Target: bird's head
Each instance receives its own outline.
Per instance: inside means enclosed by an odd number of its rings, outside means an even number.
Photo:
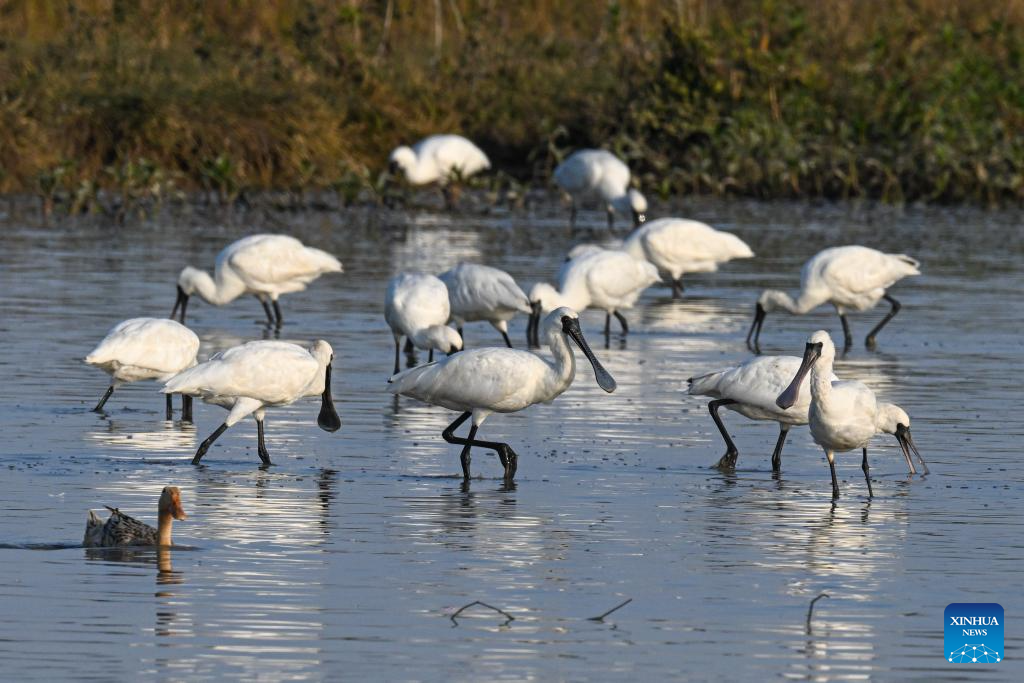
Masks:
[[[910,429],[910,416],[900,407],[889,402],[878,406],[876,417],[876,428],[880,432],[894,435],[898,442],[908,465],[909,472],[913,473],[917,471],[912,459],[911,454],[915,455],[920,463],[925,474],[929,473],[928,467],[916,446],[913,440]]]
[[[811,369],[819,360],[827,361],[830,366],[835,356],[835,348],[829,335],[826,331],[820,330],[811,335],[806,344],[805,351],[801,364],[795,376],[787,388],[776,398],[776,403],[780,408],[787,409],[796,404],[799,394],[800,388]]]
[[[158,509],[160,515],[169,514],[176,520],[185,520],[187,517],[181,503],[179,487],[173,486],[168,486],[163,488],[159,502]]]
[[[563,335],[573,340],[579,347],[591,364],[598,384],[605,391],[611,394],[618,386],[613,378],[598,360],[584,337],[580,326],[578,313],[567,307],[558,307],[547,315],[541,324],[545,331],[545,336],[550,339],[559,335]]]
[[[189,298],[198,288],[198,282],[204,278],[210,278],[207,274],[200,270],[190,266],[186,266],[179,274],[177,285],[177,297],[171,313],[169,317],[173,320],[180,309],[179,323],[185,324],[185,316]]]
[[[393,150],[389,157],[388,169],[390,174],[397,175],[399,171],[406,172],[416,164],[416,154],[410,147],[402,145]]]
[[[451,355],[463,349],[463,340],[456,330],[446,325],[434,325],[427,328],[424,334],[425,340],[430,347],[447,354]]]

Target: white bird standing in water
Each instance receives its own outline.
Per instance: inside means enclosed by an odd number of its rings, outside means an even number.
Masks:
[[[289,343],[277,341],[252,341],[216,354],[207,361],[175,376],[166,383],[163,392],[167,394],[178,393],[199,397],[205,402],[223,407],[230,411],[225,421],[201,444],[191,463],[198,465],[209,448],[223,432],[248,415],[253,414],[257,424],[258,436],[258,452],[264,467],[272,464],[264,440],[264,418],[266,408],[288,405],[303,397],[320,395],[321,409],[318,416],[318,425],[327,432],[335,432],[342,426],[333,404],[331,391],[332,347],[325,340],[318,340],[308,349]]]
[[[861,246],[842,246],[823,250],[806,262],[801,271],[801,291],[795,300],[785,292],[774,290],[764,290],[756,305],[754,321],[747,336],[747,345],[756,352],[760,352],[759,337],[765,316],[774,310],[784,310],[796,315],[802,315],[823,304],[830,303],[835,307],[843,326],[845,350],[851,348],[853,341],[846,315],[846,311],[862,311],[872,308],[883,298],[891,304],[891,309],[885,316],[867,335],[865,343],[870,349],[875,346],[877,333],[899,312],[901,304],[885,291],[904,277],[920,274],[918,261],[904,254],[889,254]]]
[[[262,304],[269,325],[280,327],[284,320],[277,300],[280,295],[304,290],[309,283],[326,273],[342,272],[342,266],[338,259],[324,251],[303,245],[300,241],[290,236],[274,234],[257,234],[240,239],[228,245],[217,255],[214,276],[193,267],[185,267],[179,275],[176,302],[170,315],[173,319],[180,306],[180,320],[183,324],[189,297],[197,292],[208,303],[218,306],[224,305],[243,295],[254,295]]]
[[[200,341],[194,333],[183,325],[170,319],[148,318],[132,318],[124,321],[115,326],[84,360],[88,364],[98,367],[111,375],[111,383],[93,411],[100,412],[116,388],[126,383],[152,379],[165,381],[182,371],[196,365]],[[192,397],[182,396],[182,422],[192,422]],[[166,396],[166,419],[172,419],[171,396]]]
[[[781,455],[790,427],[808,424],[808,413],[811,399],[806,379],[801,384],[796,403],[784,410],[776,404],[777,397],[790,383],[801,365],[801,359],[793,356],[758,356],[732,367],[688,379],[688,394],[714,397],[708,404],[709,411],[726,444],[727,450],[715,467],[723,469],[734,469],[739,453],[718,413],[719,408],[725,407],[753,420],[776,421],[779,425],[780,431],[772,458],[773,471],[781,471]],[[834,374],[831,381],[838,381]]]
[[[391,173],[402,172],[408,182],[413,185],[440,184],[448,207],[452,209],[457,198],[457,190],[455,183],[490,168],[490,162],[485,153],[469,140],[459,135],[447,134],[428,136],[411,147],[400,146],[393,150],[389,158],[389,168]]]
[[[554,181],[572,198],[571,223],[575,227],[578,202],[591,197],[599,198],[606,206],[609,229],[613,226],[616,211],[631,216],[634,226],[644,222],[647,209],[647,200],[638,190],[630,188],[631,173],[627,165],[610,152],[596,149],[583,149],[570,154],[554,171]]]
[[[787,409],[796,404],[806,376],[810,373],[811,402],[808,416],[811,433],[816,443],[824,449],[830,466],[834,498],[840,497],[833,454],[863,448],[862,466],[870,495],[872,495],[866,444],[878,433],[890,433],[896,435],[911,473],[916,472],[911,456],[911,450],[916,455],[927,475],[928,468],[910,436],[910,420],[905,411],[893,404],[878,404],[874,393],[859,381],[834,381],[832,369],[835,356],[835,347],[828,333],[820,329],[809,338],[801,364],[788,387],[777,397],[776,402],[780,408]]]
[[[504,348],[482,348],[466,350],[435,363],[419,366],[395,375],[388,380],[390,392],[415,398],[426,403],[461,412],[460,416],[443,431],[442,436],[447,443],[463,445],[461,460],[464,479],[470,478],[471,447],[477,446],[495,451],[503,465],[505,480],[511,482],[517,470],[517,455],[507,443],[481,441],[476,439],[477,429],[490,414],[517,412],[537,403],[548,403],[563,393],[573,382],[576,367],[574,355],[568,343],[570,337],[578,345],[593,367],[598,385],[606,392],[613,392],[617,385],[594,355],[581,332],[577,313],[563,306],[551,312],[542,323],[545,339],[553,355],[551,361],[530,352]],[[467,438],[456,437],[453,432],[472,416],[472,424]]]
[[[628,324],[620,311],[631,308],[646,288],[659,281],[657,269],[653,264],[635,259],[624,252],[612,250],[596,250],[564,263],[559,274],[559,286],[557,290],[548,283],[538,283],[532,288],[529,297],[534,309],[527,332],[528,342],[539,347],[537,328],[541,312],[546,313],[563,305],[579,312],[587,308],[597,308],[606,312],[604,333],[607,338],[610,334],[610,319],[613,314],[620,323],[623,334],[628,334]]]
[[[429,361],[433,360],[434,349],[449,354],[455,353],[463,348],[462,338],[457,331],[446,325],[451,315],[448,289],[440,279],[432,275],[413,273],[402,273],[392,278],[388,283],[385,302],[385,319],[392,331],[395,343],[395,374],[400,370],[399,360],[402,335],[415,347],[429,351]]]
[[[487,321],[500,332],[508,348],[513,348],[508,333],[508,321],[518,313],[532,314],[531,301],[509,274],[499,269],[479,264],[461,263],[438,277],[447,286],[451,319],[455,322],[458,333],[462,336],[464,322]]]

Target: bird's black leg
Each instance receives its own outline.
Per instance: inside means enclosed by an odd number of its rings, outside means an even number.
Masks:
[[[103,407],[114,391],[114,386],[110,385],[98,403],[94,408],[92,412],[102,412]]]
[[[472,412],[464,412],[442,432],[442,436],[446,442],[465,446],[462,455],[463,472],[465,480],[469,478],[469,453],[470,447],[475,446],[486,448],[495,451],[505,468],[505,478],[510,481],[514,477],[517,467],[517,455],[508,443],[483,441],[475,439],[477,428],[474,424],[470,431],[469,438],[462,438],[455,435],[454,431],[471,416]]]
[[[607,213],[607,225],[609,230],[612,230],[614,227],[614,210],[609,206],[606,211]]]
[[[681,278],[673,279],[671,283],[672,287],[672,298],[680,298],[683,291],[685,291]]]
[[[604,335],[607,339],[610,335],[610,326],[611,314],[606,312],[606,319],[604,329]]]
[[[264,434],[264,420],[256,417],[258,436],[258,453],[264,467],[272,465],[265,443]]]
[[[502,331],[501,333],[504,340],[508,348],[513,348],[513,346],[507,333],[508,332]]]
[[[894,318],[901,309],[901,304],[894,298],[886,293],[883,298],[891,304],[891,309],[883,318],[869,333],[866,338],[865,343],[868,348],[874,348],[876,345],[876,336],[886,324]]]
[[[404,346],[403,350],[405,354],[410,354],[415,352],[415,348],[409,337],[407,337]]]
[[[774,472],[779,472],[781,469],[781,454],[790,428],[789,425],[783,424],[780,423],[780,432],[772,457],[772,467]]]
[[[395,350],[394,369],[393,374],[397,374],[400,370],[400,344],[399,337],[395,337]]]
[[[182,422],[186,422],[190,423],[193,422],[193,397],[182,393],[182,409],[181,418]]]
[[[622,330],[623,335],[628,334],[629,330],[627,322],[624,316],[619,312],[615,310],[614,314],[620,325]]]
[[[826,454],[830,468],[833,492],[833,499],[836,499],[840,497],[840,492],[838,484],[834,461],[834,453],[831,451],[827,451]]]
[[[842,324],[844,335],[844,353],[850,349],[853,344],[853,340],[849,325],[848,320],[845,314],[840,313],[839,316]]]
[[[165,394],[165,419],[170,421],[173,417],[172,394]]]
[[[275,327],[280,328],[283,324],[283,317],[278,301],[274,299],[273,304],[273,310],[276,316],[276,320]]]
[[[428,362],[433,362],[434,349],[432,347],[428,352]]]
[[[868,452],[866,447],[864,447],[863,452],[862,469],[864,473],[870,498],[873,497],[873,492],[869,473]]]
[[[222,423],[207,439],[202,442],[195,455],[192,461],[192,465],[198,465],[210,447],[216,440],[220,436],[228,429],[228,425],[226,423]]]
[[[730,469],[734,468],[738,457],[738,451],[735,445],[727,431],[718,413],[719,407],[730,405],[737,402],[732,399],[719,399],[708,402],[709,411],[727,446],[727,451],[713,467],[720,469]]]
[[[265,298],[259,298],[260,303],[263,307],[265,314],[267,318],[267,324],[270,326],[274,326],[275,322],[274,315],[271,309],[269,304]]]

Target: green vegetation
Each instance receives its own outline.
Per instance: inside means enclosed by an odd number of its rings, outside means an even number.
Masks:
[[[390,148],[434,131],[461,132],[480,143],[498,167],[520,182],[543,182],[564,152],[579,146],[605,146],[628,158],[644,187],[662,193],[707,193],[761,197],[866,197],[897,201],[1004,203],[1024,198],[1024,0],[719,0],[433,0],[7,0],[0,4],[0,192],[29,192],[74,211],[98,208],[101,189],[123,207],[201,190],[228,202],[251,190],[335,189],[346,200],[376,190]]]

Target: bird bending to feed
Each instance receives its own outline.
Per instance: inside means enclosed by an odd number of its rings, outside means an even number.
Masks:
[[[415,347],[429,351],[429,360],[433,360],[434,348],[449,355],[462,349],[463,343],[459,333],[447,325],[450,315],[449,293],[445,283],[433,275],[413,273],[402,273],[392,278],[388,283],[385,302],[385,319],[392,331],[395,343],[395,356],[394,373],[400,370],[399,360],[402,335]]]
[[[222,306],[245,294],[254,295],[262,305],[269,325],[280,327],[284,321],[278,302],[279,295],[304,290],[307,285],[325,273],[343,272],[342,265],[335,257],[322,250],[306,246],[292,236],[273,234],[257,234],[240,239],[228,245],[216,257],[214,278],[204,271],[189,266],[184,268],[179,275],[176,301],[170,317],[174,318],[180,307],[180,321],[184,323],[189,297],[196,293],[211,305]]]
[[[112,514],[104,521],[93,510],[89,511],[83,542],[84,547],[155,546],[172,546],[172,521],[187,519],[181,503],[179,487],[169,486],[163,488],[158,505],[158,527],[154,528],[121,512],[116,508],[106,507]]]
[[[411,185],[440,184],[448,207],[452,209],[457,199],[457,181],[467,179],[473,175],[490,168],[490,162],[485,153],[469,140],[459,135],[447,134],[428,136],[411,147],[400,146],[393,150],[389,158],[389,171],[394,174],[400,170]]]
[[[570,224],[575,227],[578,202],[591,197],[597,197],[605,204],[609,229],[613,226],[616,211],[630,215],[635,226],[644,222],[647,209],[647,201],[639,191],[629,187],[631,176],[628,166],[609,151],[595,149],[583,149],[570,154],[554,171],[554,179],[558,186],[571,196],[572,203]]]
[[[321,395],[321,409],[318,416],[318,425],[327,432],[335,432],[341,427],[341,421],[333,404],[331,392],[332,347],[326,341],[318,340],[308,350],[295,344],[276,341],[252,341],[216,354],[207,361],[172,378],[164,385],[163,393],[180,393],[200,397],[204,402],[220,406],[230,411],[226,419],[199,447],[192,461],[196,466],[213,443],[223,432],[249,414],[253,414],[257,424],[258,452],[264,466],[272,465],[264,440],[264,417],[266,408],[288,405],[302,397]]]
[[[507,347],[512,348],[508,333],[508,321],[518,313],[532,314],[531,301],[509,274],[499,269],[479,264],[461,263],[438,277],[446,285],[450,304],[450,317],[455,322],[458,333],[462,336],[464,322],[487,321],[501,333]]]
[[[595,357],[581,332],[577,313],[562,306],[551,312],[542,323],[545,339],[553,355],[552,361],[526,351],[503,348],[480,348],[464,351],[437,362],[416,367],[389,378],[388,391],[463,413],[441,433],[447,443],[463,445],[461,460],[464,479],[470,478],[471,447],[477,446],[495,451],[503,465],[505,481],[512,482],[517,468],[517,453],[506,443],[476,440],[477,429],[490,414],[516,412],[534,404],[550,402],[563,393],[573,382],[576,366],[575,357],[568,343],[569,337],[578,345],[593,367],[598,385],[609,394],[616,389],[615,381]],[[467,438],[456,437],[453,432],[472,416],[472,422]]]
[[[772,456],[773,471],[781,470],[781,455],[790,427],[808,424],[808,412],[811,400],[806,377],[800,386],[796,403],[784,410],[776,404],[776,398],[790,383],[801,365],[801,358],[790,356],[758,356],[732,367],[688,379],[688,394],[713,397],[708,405],[709,411],[726,444],[727,450],[715,466],[722,469],[734,468],[739,454],[718,413],[719,408],[725,407],[753,420],[776,421],[781,430]],[[834,375],[830,375],[832,381],[839,381]]]
[[[111,383],[93,411],[100,412],[116,388],[122,384],[151,379],[165,381],[183,370],[195,366],[200,340],[191,330],[173,320],[154,318],[132,318],[124,321],[115,326],[84,360],[88,364],[98,367],[111,375]],[[192,397],[182,396],[182,421],[192,422]],[[172,419],[171,396],[166,396],[166,419]]]
[[[606,312],[604,333],[607,338],[610,334],[610,319],[613,314],[621,325],[623,334],[628,334],[628,324],[620,311],[631,308],[644,290],[660,280],[657,269],[653,264],[635,259],[624,252],[613,250],[595,250],[564,263],[559,274],[559,286],[557,290],[548,283],[538,283],[532,289],[529,296],[531,303],[535,305],[527,331],[527,341],[534,346],[539,346],[538,325],[541,315],[562,306],[578,311],[588,308],[597,308]]]
[[[810,373],[811,402],[808,415],[810,430],[815,442],[824,449],[830,466],[834,498],[840,496],[833,454],[861,448],[863,452],[862,466],[870,495],[872,495],[866,445],[875,434],[892,433],[898,440],[911,473],[916,472],[911,456],[911,451],[916,455],[926,475],[929,470],[911,438],[909,415],[896,405],[878,403],[873,392],[859,381],[834,381],[832,370],[835,355],[835,347],[828,333],[820,329],[809,338],[801,364],[788,387],[777,397],[776,402],[780,408],[787,409],[796,404],[805,378]]]
[[[842,246],[823,250],[806,262],[801,271],[801,290],[795,300],[785,292],[774,290],[764,290],[756,305],[754,321],[747,336],[747,344],[754,351],[760,354],[759,337],[765,316],[774,310],[784,310],[797,315],[802,315],[825,303],[832,303],[839,316],[844,330],[844,349],[852,348],[853,341],[846,315],[847,311],[862,311],[874,307],[882,297],[891,304],[891,309],[866,337],[865,343],[870,349],[875,346],[877,333],[899,312],[902,305],[885,290],[904,277],[920,274],[918,261],[904,254],[888,254],[862,246]]]

